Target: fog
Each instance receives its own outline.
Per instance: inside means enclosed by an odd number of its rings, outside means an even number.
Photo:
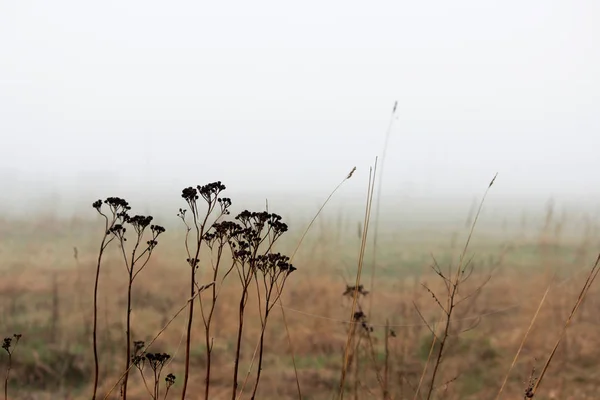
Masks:
[[[596,1],[439,1],[407,2],[307,1],[296,3],[275,1],[193,2],[119,1],[90,2],[84,1],[0,1],[0,205],[5,216],[38,210],[54,210],[61,213],[89,213],[93,199],[114,195],[125,197],[145,208],[169,210],[172,215],[181,204],[181,188],[221,179],[240,207],[262,207],[268,198],[274,208],[314,210],[355,165],[358,171],[336,194],[335,207],[363,207],[370,167],[379,155],[383,204],[411,216],[419,207],[439,210],[454,206],[465,215],[497,172],[499,176],[489,196],[489,209],[501,214],[543,209],[549,198],[572,210],[595,209],[600,196],[600,158],[596,154],[600,146],[600,51],[594,40],[600,36],[600,4]],[[387,150],[382,160],[386,131],[390,134]]]

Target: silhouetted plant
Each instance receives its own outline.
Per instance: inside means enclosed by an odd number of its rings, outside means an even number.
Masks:
[[[341,294],[352,302],[356,294],[355,310],[352,316],[352,322],[348,328],[348,335],[351,339],[349,348],[353,350],[348,354],[348,367],[350,367],[354,362],[355,366],[359,363],[361,344],[363,347],[363,353],[368,355],[373,367],[378,382],[381,388],[384,400],[389,398],[388,388],[386,380],[386,371],[382,374],[380,365],[378,365],[377,354],[372,334],[375,328],[368,322],[368,318],[362,307],[362,301],[369,293],[362,284],[355,286],[346,285],[346,290]],[[358,395],[359,377],[357,367],[354,368],[354,391],[355,399]],[[385,360],[384,369],[386,367],[388,360]],[[387,345],[387,330],[386,332],[386,347]]]
[[[213,341],[211,333],[211,324],[220,290],[224,281],[229,275],[233,269],[235,264],[232,262],[227,269],[219,279],[219,272],[224,250],[228,244],[230,239],[229,234],[235,227],[235,223],[228,221],[216,222],[209,231],[204,234],[204,241],[211,252],[216,253],[214,261],[211,257],[212,276],[213,284],[212,286],[210,304],[205,312],[205,306],[203,302],[202,296],[198,296],[203,324],[205,331],[206,363],[205,380],[205,398],[209,397],[213,345]],[[223,199],[222,205],[229,207],[230,199]],[[217,285],[218,279],[221,282]]]
[[[167,363],[172,357],[166,353],[147,353],[143,350],[145,343],[141,341],[136,341],[134,344],[134,355],[132,358],[132,363],[139,371],[143,381],[152,399],[157,400],[160,395],[160,386],[162,370]],[[175,375],[170,373],[166,376],[165,381],[166,387],[163,399],[166,399],[171,386],[175,383]],[[152,372],[153,382],[153,387],[151,391],[148,385],[144,371],[146,366],[150,368]]]
[[[122,383],[122,396],[124,400],[127,400],[127,388],[131,357],[131,312],[132,292],[133,282],[138,275],[147,265],[155,248],[158,244],[157,238],[166,231],[164,227],[157,225],[150,225],[154,217],[141,215],[129,216],[128,211],[132,209],[125,200],[118,198],[109,198],[105,202],[109,207],[113,215],[113,223],[107,228],[107,234],[111,238],[106,242],[106,235],[103,240],[107,244],[116,239],[119,243],[128,276],[126,320],[126,346],[125,371]],[[126,251],[127,233],[126,224],[133,228],[135,236],[133,247],[129,258]],[[94,206],[100,214],[104,216],[101,211],[101,201],[96,201]],[[149,240],[144,241],[145,232],[149,229],[151,233]],[[102,253],[105,247],[101,249]]]
[[[8,386],[10,374],[12,367],[12,357],[20,340],[22,336],[21,334],[13,334],[13,336],[4,338],[2,347],[8,355],[8,361],[7,365],[6,372],[4,387],[4,396],[5,400],[8,400]]]
[[[230,242],[232,254],[241,284],[241,292],[239,304],[239,316],[232,390],[232,400],[236,399],[238,384],[239,362],[241,352],[241,343],[243,331],[245,310],[248,298],[249,288],[254,278],[258,288],[257,275],[260,267],[268,271],[269,260],[274,261],[282,262],[281,256],[270,256],[274,243],[287,231],[288,226],[282,222],[279,215],[266,212],[252,212],[245,210],[235,217],[237,224],[231,224],[229,228]],[[285,263],[291,271],[292,265]],[[269,305],[265,310],[273,306]],[[267,271],[267,281],[269,275]],[[258,377],[256,384],[258,386]]]
[[[259,359],[257,369],[257,374],[251,399],[255,398],[261,375],[263,361],[264,341],[266,327],[270,312],[280,297],[286,281],[289,276],[296,268],[289,262],[290,258],[279,253],[271,253],[258,256],[256,260],[256,268],[261,273],[253,274],[257,283],[257,288],[259,311],[261,318],[261,332],[259,344]],[[264,304],[261,311],[261,293]]]
[[[126,200],[116,197],[110,197],[103,201],[99,199],[93,203],[93,207],[105,219],[105,227],[98,254],[94,287],[93,300],[93,320],[92,339],[94,358],[94,379],[92,400],[96,400],[99,377],[99,360],[98,355],[97,332],[98,296],[98,290],[100,270],[102,260],[104,252],[108,246],[115,238],[112,231],[116,225],[122,225],[125,220],[127,213],[131,208]],[[109,211],[109,216],[102,211],[102,204],[107,204]]]
[[[202,244],[205,239],[205,233],[209,232],[210,228],[224,215],[229,214],[228,208],[231,206],[231,200],[227,198],[219,198],[219,194],[227,188],[219,181],[202,186],[199,185],[195,188],[189,187],[182,190],[182,197],[188,205],[192,216],[192,221],[190,225],[185,218],[188,210],[184,209],[180,209],[178,215],[186,226],[185,246],[187,254],[187,262],[190,267],[190,298],[194,298],[198,287],[198,283],[196,279],[196,273],[199,266],[199,258]],[[189,371],[191,344],[191,333],[193,324],[194,306],[194,301],[189,302],[189,309],[188,322],[186,334],[186,350],[185,361],[184,380],[181,398],[185,400],[189,375]],[[193,247],[190,248],[189,235],[192,230],[196,231]],[[209,224],[209,219],[217,207],[219,206],[219,215]],[[200,205],[199,200],[201,196],[206,206],[204,213],[200,209]],[[207,367],[207,375],[206,390],[208,394],[210,371]],[[209,325],[205,324],[205,329],[209,329]],[[207,352],[207,361],[211,354]]]

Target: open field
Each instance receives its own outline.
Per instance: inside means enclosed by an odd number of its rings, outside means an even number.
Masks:
[[[457,399],[494,399],[550,280],[553,285],[506,384],[503,399],[522,398],[532,374],[538,374],[552,349],[600,250],[596,227],[591,223],[576,236],[561,234],[561,223],[550,216],[541,229],[504,236],[476,232],[466,255],[472,258],[472,273],[461,289],[461,294],[476,293],[456,307],[432,398]],[[102,220],[64,219],[43,216],[25,220],[3,219],[0,223],[0,330],[5,337],[23,334],[12,358],[9,392],[13,399],[89,399],[94,372],[91,338],[94,277],[103,224]],[[373,256],[369,242],[361,282],[370,293],[360,300],[367,330],[357,324],[356,343],[346,379],[346,398],[383,398],[382,380],[391,399],[412,399],[422,378],[421,398],[426,398],[433,362],[422,377],[432,345],[431,328],[444,317],[427,287],[444,301],[444,282],[431,268],[435,258],[444,272],[456,266],[469,230],[459,225],[456,230],[398,229],[395,234],[379,236],[374,283],[371,287]],[[303,399],[331,399],[338,391],[353,301],[343,293],[354,284],[360,245],[360,227],[326,215],[312,229],[294,260],[297,270],[289,276],[282,299]],[[168,229],[132,290],[132,339],[150,342],[165,325],[170,324],[148,350],[173,355],[163,371],[177,376],[168,398],[180,398],[185,354],[186,311],[171,319],[189,298],[189,265],[185,262],[184,229]],[[600,352],[598,291],[592,288],[558,349],[536,399],[596,399],[600,384],[596,371]],[[116,243],[106,253],[101,270],[98,312],[98,339],[101,398],[119,380],[124,364],[127,274]],[[230,398],[237,326],[240,281],[234,277],[224,282],[212,325],[212,356],[211,399]],[[298,398],[297,383],[280,305],[275,305],[266,333],[262,376],[257,399]],[[197,308],[192,331],[188,399],[204,399],[205,333]],[[240,389],[248,373],[261,330],[254,288],[249,297],[240,363]],[[290,233],[279,242],[277,250],[291,255],[304,229],[306,224],[290,227]],[[151,398],[137,370],[131,372],[129,386],[129,399]],[[211,281],[209,257],[201,257],[198,279],[200,283]],[[255,359],[242,398],[249,398],[256,369]],[[0,360],[3,371],[9,362],[5,352]],[[207,291],[200,296],[206,306],[210,299]],[[110,398],[118,398],[118,387]]]

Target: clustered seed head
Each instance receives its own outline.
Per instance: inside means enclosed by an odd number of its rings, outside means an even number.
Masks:
[[[121,239],[124,241],[128,240],[125,238],[126,228],[121,224],[116,224],[110,228],[107,233],[108,234],[112,234]]]
[[[144,366],[147,365],[155,372],[162,370],[167,361],[171,359],[171,355],[164,353],[147,353],[138,351],[138,354],[135,354],[132,358],[132,362],[140,371],[143,370]]]
[[[136,232],[140,233],[144,231],[150,224],[152,222],[153,218],[152,216],[148,216],[136,215],[130,218],[129,218],[128,222],[133,226],[136,231]]]
[[[131,210],[131,208],[126,200],[123,199],[118,197],[108,197],[103,203],[107,204],[112,207],[116,208],[120,208],[124,210]]]
[[[210,230],[204,234],[203,239],[211,249],[216,244],[223,246],[230,240],[231,233],[236,231],[238,229],[238,225],[236,223],[229,221],[220,222],[214,223]]]
[[[230,198],[218,198],[217,201],[220,207],[222,215],[229,215],[230,213],[230,211],[228,210],[232,203]]]
[[[358,287],[356,286],[352,286],[346,285],[346,288],[342,296],[347,296],[352,297],[354,296],[354,292],[357,291],[359,296],[363,296],[363,297],[368,295],[369,291],[365,290],[363,285],[359,283]]]
[[[258,244],[263,240],[265,227],[273,236],[272,240],[275,241],[284,233],[288,230],[287,224],[281,222],[282,217],[273,213],[269,213],[265,211],[261,212],[251,212],[247,210],[244,210],[234,218],[240,223],[241,228],[237,234],[254,247],[258,247]]]
[[[186,260],[191,267],[196,268],[197,268],[199,263],[199,259],[197,258],[187,258]]]
[[[367,334],[368,333],[373,332],[374,328],[368,324],[368,322],[366,314],[362,311],[356,311],[353,316],[353,321],[358,322],[360,322],[361,326]]]
[[[170,373],[165,377],[165,378],[167,390],[175,383],[176,377],[174,374]]]
[[[4,337],[2,347],[7,353],[11,354],[11,348],[14,338],[15,343],[18,343],[22,336],[22,334],[13,334],[13,336],[11,337]]]
[[[2,347],[5,351],[9,352],[11,347],[12,341],[12,337],[8,337],[4,338]]]
[[[213,182],[202,186],[198,185],[197,189],[200,194],[205,200],[206,202],[210,203],[214,202],[222,191],[226,189],[226,186],[221,183],[221,181],[216,181],[218,182]]]
[[[150,366],[153,370],[158,370],[158,369],[163,367],[165,364],[171,357],[169,354],[165,353],[147,353],[146,352],[145,357]]]
[[[289,274],[296,270],[296,269],[293,265],[289,263],[290,258],[280,253],[270,253],[263,255],[257,255],[255,262],[256,268],[265,274],[277,274],[283,272]]]
[[[107,197],[104,201],[100,200],[96,200],[92,205],[98,212],[102,212],[101,211],[102,204],[107,204],[112,212],[119,218],[123,219],[125,222],[128,218],[127,212],[132,209],[131,208],[128,202],[122,198],[116,197]]]
[[[199,199],[196,188],[191,187],[189,187],[182,190],[182,198],[183,198],[189,203],[194,202]]]

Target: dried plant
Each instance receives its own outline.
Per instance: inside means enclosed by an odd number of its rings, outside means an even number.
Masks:
[[[220,290],[224,281],[229,275],[234,267],[233,261],[222,275],[219,275],[220,267],[223,257],[223,252],[229,241],[229,234],[232,222],[227,221],[215,223],[209,231],[204,234],[204,240],[208,248],[214,253],[216,258],[211,260],[213,284],[211,286],[210,297],[210,304],[206,307],[202,296],[198,296],[203,325],[205,330],[206,363],[205,382],[205,398],[209,397],[211,371],[212,362],[213,342],[211,329],[211,325]],[[229,212],[224,210],[224,214]]]
[[[261,333],[259,343],[259,358],[255,383],[251,398],[255,399],[262,371],[265,331],[270,313],[272,309],[281,296],[284,286],[290,274],[296,269],[289,261],[289,257],[283,255],[279,253],[269,253],[262,256],[258,256],[256,262],[256,268],[259,272],[254,274],[255,281],[257,284],[257,292],[259,299],[259,310],[261,318]],[[264,304],[261,311],[261,295]]]
[[[160,392],[161,377],[163,369],[171,358],[171,355],[164,353],[152,353],[144,351],[145,343],[141,341],[137,341],[133,343],[135,348],[132,359],[132,363],[138,370],[148,392],[153,400],[159,400]],[[174,385],[176,378],[171,372],[165,378],[165,390],[163,399],[167,398],[170,388]],[[152,389],[148,386],[145,374],[145,371],[150,368],[153,381]]]
[[[189,289],[191,298],[196,297],[196,291],[199,286],[196,276],[199,265],[199,260],[202,244],[208,239],[205,235],[216,222],[223,216],[229,214],[228,209],[231,205],[231,200],[227,198],[219,198],[220,193],[226,189],[225,185],[218,181],[201,186],[199,185],[195,188],[189,187],[182,190],[182,197],[188,205],[192,220],[189,224],[186,218],[187,209],[180,209],[178,216],[183,222],[186,228],[185,246],[187,255],[187,262],[190,268],[190,278]],[[188,321],[186,335],[186,345],[184,379],[181,399],[185,400],[188,384],[193,321],[194,313],[194,301],[188,304]],[[205,394],[207,398],[210,384],[210,367],[211,351],[207,351],[207,365]],[[207,344],[207,350],[210,346],[210,322],[204,317]],[[218,214],[214,221],[208,221],[218,205]],[[207,207],[202,212],[200,196]],[[190,244],[190,234],[193,230],[195,239]],[[215,288],[213,284],[213,300],[216,296]]]
[[[258,285],[257,275],[262,267],[267,274],[266,282],[269,281],[269,273],[274,271],[279,279],[279,273],[285,272],[284,277],[294,269],[281,255],[273,256],[272,249],[277,240],[287,231],[288,227],[285,223],[281,222],[281,216],[266,212],[252,212],[245,210],[235,217],[236,223],[229,225],[230,244],[233,258],[241,285],[241,291],[238,310],[238,326],[232,389],[232,400],[236,399],[238,388],[239,363],[241,354],[241,348],[245,311],[249,295],[249,288],[253,281]],[[264,309],[268,312],[272,308],[272,304],[266,304]],[[261,322],[266,326],[266,318],[261,318]],[[255,385],[255,390],[258,385],[259,373]],[[260,357],[262,360],[262,345]],[[271,282],[276,283],[277,279]]]
[[[358,265],[355,282],[351,310],[351,317],[354,318],[356,311],[360,285],[367,240],[367,237],[370,219],[374,192],[374,176],[376,176],[377,166],[377,157],[374,166],[370,171],[367,193],[367,199],[365,207],[364,226],[361,237],[362,240],[358,260]],[[348,333],[344,354],[344,359],[341,371],[341,376],[338,395],[339,399],[342,400],[344,394],[345,382],[349,360],[351,346],[353,342],[355,331],[355,329],[350,329]]]
[[[430,294],[442,312],[443,330],[440,337],[436,332],[436,328],[427,323],[418,309],[416,310],[433,335],[431,350],[433,352],[435,343],[439,343],[435,357],[435,361],[431,378],[427,394],[427,400],[431,399],[435,386],[438,373],[451,332],[452,318],[456,308],[459,304],[469,299],[473,296],[479,293],[484,284],[480,286],[473,292],[463,296],[459,295],[460,289],[469,278],[473,271],[473,264],[465,257],[486,197],[489,190],[495,182],[496,176],[494,176],[487,188],[481,201],[477,212],[474,219],[464,247],[459,259],[458,265],[454,271],[450,270],[448,274],[444,272],[435,260],[432,268],[437,276],[441,278],[446,288],[446,297],[443,303],[438,295],[425,284],[422,285]],[[421,384],[420,382],[413,398],[418,399]],[[430,358],[428,356],[428,360],[424,368],[421,380],[422,383]],[[467,330],[474,328],[470,327]]]
[[[117,197],[110,197],[103,201],[99,199],[93,203],[93,208],[105,219],[105,226],[97,259],[95,279],[93,295],[93,320],[92,339],[94,358],[94,378],[92,400],[96,399],[99,380],[99,359],[98,354],[97,331],[98,301],[98,291],[100,271],[103,255],[108,246],[116,237],[111,232],[116,225],[123,223],[125,216],[131,208],[125,200]],[[109,210],[108,216],[102,210],[102,204],[106,204]]]
[[[4,386],[4,396],[5,400],[8,400],[8,385],[11,371],[12,367],[12,357],[22,336],[21,334],[13,334],[13,336],[4,338],[2,347],[8,355],[8,361],[6,371]]]
[[[105,201],[109,206],[111,212],[115,217],[114,222],[108,229],[107,233],[110,237],[109,241],[116,240],[119,245],[128,276],[126,320],[126,343],[125,372],[122,383],[122,396],[124,400],[127,400],[127,389],[131,357],[131,317],[132,289],[135,278],[141,273],[147,265],[155,248],[158,244],[157,240],[160,235],[165,232],[165,228],[161,226],[151,224],[153,217],[149,216],[137,215],[131,216],[127,213],[131,208],[125,200],[117,198],[110,198]],[[126,238],[127,229],[125,225],[133,227],[135,237],[133,246],[129,257],[126,250],[127,236]],[[102,203],[98,201],[93,205],[101,215],[103,215],[101,209]],[[148,240],[144,241],[145,233],[150,229],[150,236]]]
[[[579,308],[585,299],[591,286],[597,277],[600,270],[600,255],[599,253],[584,283],[573,307],[561,330],[558,338],[543,367],[539,375],[535,380],[533,385],[530,384],[526,392],[526,398],[532,398],[536,395],[540,385],[559,346],[566,333],[566,332]]]

